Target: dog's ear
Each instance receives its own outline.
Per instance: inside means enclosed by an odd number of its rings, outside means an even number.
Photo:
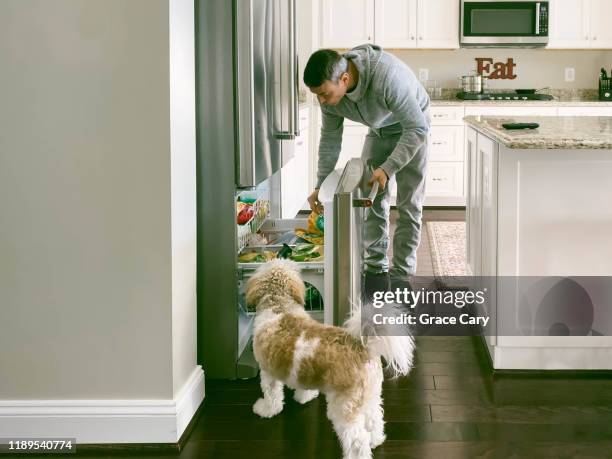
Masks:
[[[247,281],[245,298],[247,306],[256,306],[264,294],[264,287],[262,282],[262,278],[261,274],[257,273]]]
[[[297,303],[303,306],[305,302],[305,285],[297,272],[292,272],[288,277],[288,284],[289,290],[291,295]]]

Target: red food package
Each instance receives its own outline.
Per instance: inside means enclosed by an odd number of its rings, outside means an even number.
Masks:
[[[237,222],[239,225],[243,225],[247,223],[253,217],[254,211],[252,206],[251,205],[247,205],[238,213],[237,218]]]

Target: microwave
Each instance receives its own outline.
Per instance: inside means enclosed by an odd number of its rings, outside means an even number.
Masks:
[[[528,47],[545,46],[548,42],[549,1],[527,1],[523,0],[503,1],[481,0],[461,0],[461,46],[482,47],[486,46],[505,47]]]

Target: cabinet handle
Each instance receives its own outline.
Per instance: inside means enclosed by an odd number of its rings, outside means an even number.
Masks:
[[[423,37],[421,36],[419,36],[419,40],[423,40]]]
[[[589,35],[585,36],[585,40],[589,40],[589,36],[587,36]]]
[[[415,36],[411,36],[411,40],[414,41],[415,40]]]
[[[435,177],[431,180],[436,181],[444,181],[447,179],[441,178],[435,178]]]
[[[448,115],[440,114],[434,114],[433,117],[436,118],[440,118],[445,117]]]
[[[433,142],[433,145],[444,145],[447,143],[445,142]]]
[[[302,141],[301,141],[297,142],[297,144],[298,146],[303,145],[304,142]]]
[[[597,36],[593,36],[593,40],[597,40]]]

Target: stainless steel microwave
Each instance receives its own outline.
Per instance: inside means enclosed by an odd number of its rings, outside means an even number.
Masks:
[[[476,46],[523,47],[544,46],[548,43],[549,1],[516,0],[508,1],[476,0],[461,0],[461,46]]]

